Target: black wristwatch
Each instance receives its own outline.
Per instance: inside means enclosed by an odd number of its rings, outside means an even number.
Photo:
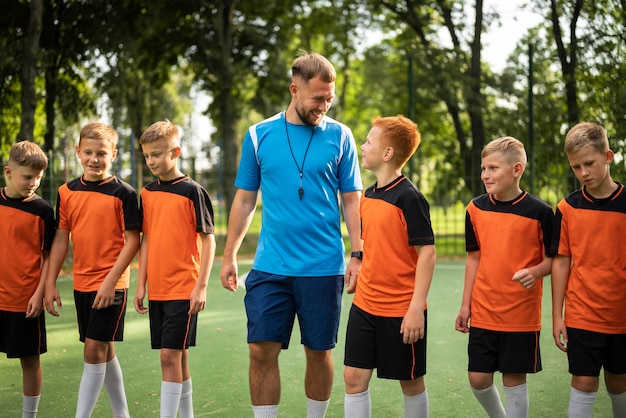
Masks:
[[[351,252],[350,256],[353,257],[358,258],[360,260],[364,259],[363,258],[363,251],[357,251],[355,252]]]

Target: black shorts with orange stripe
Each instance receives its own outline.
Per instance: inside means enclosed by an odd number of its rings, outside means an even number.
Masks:
[[[124,326],[127,301],[127,289],[115,290],[115,296],[113,304],[106,308],[102,309],[94,309],[92,308],[97,292],[88,292],[74,291],[74,296],[76,308],[80,342],[84,343],[86,338],[98,341],[106,342],[115,341],[123,341]]]
[[[377,377],[396,380],[414,380],[426,374],[426,332],[423,339],[411,344],[405,344],[400,331],[403,317],[385,317],[369,314],[353,304],[349,314],[345,347],[344,365],[362,369],[377,370]],[[424,311],[426,327],[426,311]]]
[[[176,300],[172,301],[149,301],[149,315],[150,321],[151,343],[152,349],[160,349],[164,348],[175,349],[187,349],[191,346],[196,346],[197,314],[189,315],[190,304],[190,300]]]
[[[539,340],[541,331],[523,332],[507,332],[488,330],[471,326],[470,331],[468,349],[469,360],[468,371],[472,372],[491,373],[498,371],[502,373],[520,374],[535,373],[542,370]]]
[[[0,310],[0,352],[5,352],[8,358],[23,358],[37,356],[46,352],[47,347],[45,319],[45,315],[42,314],[35,318],[26,318],[25,312],[13,312]]]
[[[569,369],[570,374],[577,376],[590,376],[599,377],[602,367],[608,372],[614,374],[626,374],[626,334],[609,334],[567,327],[567,332],[568,338],[567,349]]]

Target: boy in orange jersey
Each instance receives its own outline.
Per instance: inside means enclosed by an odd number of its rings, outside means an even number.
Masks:
[[[553,244],[556,254],[552,267],[553,337],[558,348],[567,352],[571,382],[569,405],[569,417],[591,417],[593,404],[599,387],[599,372],[604,367],[604,380],[611,400],[614,417],[626,417],[626,193],[624,186],[611,178],[609,167],[614,157],[604,128],[594,123],[578,123],[566,135],[564,149],[571,168],[583,187],[561,200],[557,207]]]
[[[515,418],[528,416],[529,403],[526,375],[542,370],[539,344],[543,283],[543,277],[550,274],[552,259],[550,244],[554,215],[549,205],[521,189],[519,184],[527,162],[523,144],[515,138],[503,137],[492,141],[483,148],[481,155],[481,177],[487,193],[473,199],[467,207],[465,233],[467,254],[462,302],[455,326],[459,332],[469,333],[468,353],[469,357],[468,374],[473,393],[490,417],[502,417]],[[506,413],[493,380],[494,374],[498,369],[501,373],[506,399]]]
[[[23,377],[23,390],[22,417],[36,417],[42,386],[42,374],[40,355],[47,351],[46,339],[45,316],[42,315],[45,274],[49,260],[49,252],[54,235],[54,214],[51,206],[44,200],[35,194],[48,163],[46,155],[37,144],[29,141],[22,141],[13,145],[10,151],[8,163],[4,168],[6,187],[0,191],[0,233],[0,265],[2,269],[0,276],[0,352],[5,352],[8,358],[20,358]]]
[[[178,128],[167,120],[154,123],[145,130],[139,140],[148,168],[158,178],[141,190],[141,209],[143,216],[143,234],[139,256],[140,261],[137,291],[134,301],[135,309],[142,314],[149,312],[152,349],[161,349],[161,366],[162,374],[160,412],[160,417],[175,417],[178,411],[180,418],[193,417],[192,384],[188,361],[188,347],[195,346],[197,314],[205,308],[207,285],[214,258],[215,245],[212,204],[206,191],[197,183],[181,172],[176,165],[181,152]],[[148,308],[143,303],[146,292],[146,283],[149,287]]]
[[[113,161],[117,154],[116,144],[118,137],[116,130],[103,123],[89,123],[82,128],[76,151],[84,172],[81,176],[62,185],[58,190],[57,209],[57,229],[50,256],[50,265],[46,281],[45,302],[47,311],[55,316],[59,315],[54,304],[62,309],[62,302],[55,284],[68,250],[70,235],[73,243],[73,268],[74,296],[80,341],[84,343],[84,367],[78,394],[76,417],[90,417],[103,385],[106,391],[115,417],[128,417],[129,413],[124,388],[122,371],[114,350],[114,341],[122,341],[130,271],[129,266],[139,247],[141,222],[136,193],[132,187],[109,173]]]
[[[346,283],[348,293],[355,293],[348,321],[344,363],[345,399],[344,408],[346,417],[371,417],[369,384],[375,367],[379,378],[399,380],[404,397],[405,417],[428,417],[428,396],[424,380],[426,372],[426,299],[431,283],[435,265],[436,255],[428,203],[422,194],[401,171],[420,143],[420,134],[415,123],[399,114],[395,117],[375,117],[366,140],[362,147],[362,167],[376,174],[376,183],[365,191],[360,204],[363,246],[363,259],[360,273],[352,283]]]

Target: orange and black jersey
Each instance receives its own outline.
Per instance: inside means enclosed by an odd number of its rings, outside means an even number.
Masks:
[[[554,256],[550,250],[554,217],[551,207],[547,203],[523,191],[518,197],[511,201],[505,202],[496,201],[491,195],[485,194],[473,199],[467,207],[465,227],[466,249],[469,252],[480,250],[480,260],[472,291],[471,302],[471,325],[477,327],[495,331],[516,332],[526,332],[541,330],[541,303],[543,287],[543,278],[538,279],[532,288],[526,290],[516,281],[512,280],[514,273],[521,269],[535,266],[543,261],[544,256]]]
[[[101,181],[94,182],[86,181],[82,176],[64,184],[59,188],[57,204],[57,228],[70,230],[73,245],[74,263],[73,267],[74,289],[83,292],[97,291],[108,273],[115,263],[125,243],[124,230],[141,230],[141,222],[136,193],[131,186],[114,176]],[[125,289],[129,287],[129,268],[127,268],[116,284],[116,289]]]
[[[606,334],[626,334],[626,193],[623,185],[617,184],[617,190],[605,199],[597,199],[591,196],[585,188],[573,192],[563,199],[557,206],[553,245],[554,251],[561,255],[571,257],[571,267],[567,285],[565,305],[565,322],[567,326]]]
[[[149,300],[159,301],[176,300],[188,300],[198,278],[202,245],[199,233],[214,234],[212,203],[205,189],[187,176],[171,181],[157,180],[145,186],[141,192],[141,207],[143,218],[143,231],[148,240],[147,277]]]
[[[35,194],[27,198],[8,198],[3,188],[0,192],[0,265],[2,269],[0,276],[0,310],[15,312],[26,312],[28,302],[36,290],[41,278],[41,259],[42,251],[50,251],[55,230],[54,225],[54,214],[52,208],[47,201]]]
[[[434,245],[434,236],[431,224],[428,202],[421,193],[403,174],[388,185],[378,188],[374,185],[367,189],[361,199],[360,209],[364,255],[353,303],[361,309],[371,314],[386,317],[403,317],[406,313],[413,295],[418,254],[414,246]]]

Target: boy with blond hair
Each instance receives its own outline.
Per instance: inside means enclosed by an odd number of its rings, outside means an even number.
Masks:
[[[48,162],[46,155],[37,144],[29,141],[22,141],[13,145],[10,151],[8,163],[4,168],[5,186],[0,192],[0,237],[0,264],[2,268],[0,275],[0,352],[6,353],[7,358],[20,358],[23,377],[22,385],[23,389],[22,418],[36,417],[42,388],[42,372],[40,355],[47,351],[45,317],[42,313],[45,275],[49,260],[49,253],[54,235],[54,214],[51,206],[35,193],[39,186]]]
[[[573,173],[582,184],[582,188],[571,193],[559,202],[556,213],[553,247],[556,254],[552,268],[552,298],[553,338],[558,348],[567,353],[571,383],[569,405],[569,417],[591,417],[594,401],[598,391],[600,370],[604,368],[604,381],[611,400],[614,417],[626,417],[626,267],[626,193],[623,185],[611,179],[610,168],[615,153],[610,149],[606,130],[597,124],[584,122],[576,125],[566,135],[564,150]]]
[[[141,209],[143,217],[143,234],[140,250],[140,262],[137,289],[134,301],[135,309],[142,314],[149,312],[152,349],[160,349],[162,378],[161,387],[160,416],[175,418],[178,411],[180,418],[193,418],[192,384],[188,361],[188,348],[195,345],[198,313],[205,308],[207,287],[215,251],[213,212],[211,201],[206,190],[178,169],[177,162],[181,154],[179,134],[177,126],[167,120],[154,123],[144,131],[139,140],[147,166],[157,179],[143,188],[141,192]],[[149,288],[148,307],[143,306],[147,284]]]
[[[528,416],[529,402],[526,375],[542,370],[539,344],[543,283],[543,277],[550,274],[552,261],[551,242],[553,212],[549,205],[520,188],[520,180],[526,166],[527,159],[523,144],[513,137],[502,137],[488,143],[482,150],[481,177],[487,193],[473,199],[467,207],[465,235],[467,254],[462,302],[455,326],[459,332],[469,333],[468,353],[469,357],[469,381],[475,396],[490,417],[520,418]],[[498,369],[501,373],[506,397],[506,412],[503,406],[498,392],[493,382],[494,374]]]
[[[115,417],[129,417],[121,367],[114,350],[114,342],[123,340],[124,322],[130,273],[129,265],[138,250],[141,224],[136,192],[130,185],[110,174],[111,165],[117,154],[116,146],[118,135],[114,128],[104,123],[97,122],[85,125],[81,130],[76,152],[83,169],[81,176],[62,185],[58,190],[57,207],[57,229],[50,256],[50,266],[46,281],[45,302],[47,311],[55,316],[59,315],[54,305],[63,308],[56,282],[68,251],[70,236],[73,244],[73,265],[74,297],[78,323],[80,341],[84,343],[84,367],[78,394],[76,417],[90,417],[103,385],[106,391]]]
[[[405,416],[428,417],[428,396],[424,381],[426,370],[426,298],[432,281],[436,256],[428,203],[422,194],[401,171],[420,143],[421,137],[416,124],[402,115],[394,117],[376,117],[362,147],[362,167],[376,174],[376,183],[365,191],[360,204],[363,246],[363,260],[360,273],[347,287],[348,293],[355,293],[348,321],[344,361],[345,401],[345,417],[371,417],[369,384],[375,367],[379,378],[399,380],[404,397]]]

